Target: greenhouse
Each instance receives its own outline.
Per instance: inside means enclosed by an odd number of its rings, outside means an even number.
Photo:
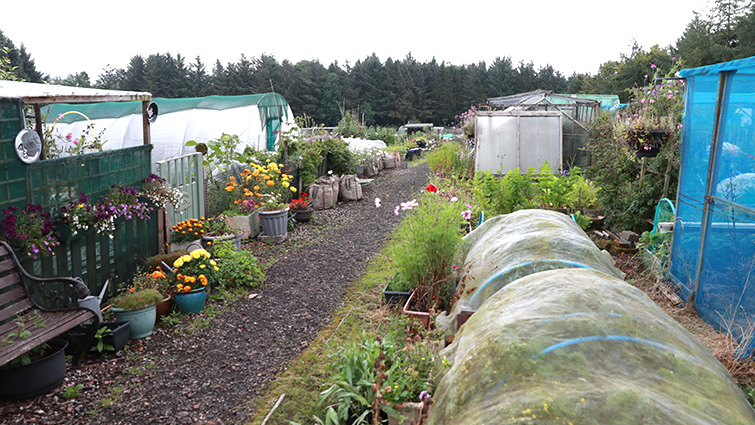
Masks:
[[[750,281],[755,263],[755,136],[753,114],[755,107],[755,57],[680,71],[687,82],[687,86],[677,208],[672,247],[670,273],[685,297],[691,298],[702,317],[719,329],[733,333],[749,353],[753,347],[752,338],[755,327],[755,299]]]
[[[257,150],[274,150],[281,131],[289,130],[294,116],[286,100],[276,92],[250,95],[230,96],[214,96],[176,99],[154,98],[151,106],[153,122],[151,126],[152,159],[153,163],[194,152],[194,148],[184,146],[187,141],[205,142],[221,137],[223,133],[237,135],[242,142],[238,149],[242,150],[247,146]],[[88,125],[93,125],[90,134],[103,132],[104,150],[118,149],[141,144],[142,106],[140,102],[108,103],[93,104],[55,104],[43,109],[47,123],[62,144],[70,143],[86,131]]]
[[[547,133],[559,139],[560,144],[551,143],[540,148],[548,150],[559,149],[556,153],[533,152],[534,156],[550,158],[557,154],[559,162],[549,161],[553,168],[568,169],[573,166],[586,167],[590,165],[589,152],[583,149],[588,135],[586,125],[599,116],[604,109],[609,108],[618,103],[618,96],[610,95],[583,95],[559,94],[544,90],[537,90],[508,96],[488,99],[486,108],[512,115],[509,119],[517,115],[532,117],[533,114],[540,114],[540,118],[530,118],[531,121],[540,122],[553,121],[555,117],[559,117],[553,125],[560,126],[560,135],[550,129]],[[526,151],[535,150],[543,143],[542,137],[536,137],[529,140],[522,140],[521,155],[526,156]],[[505,128],[502,132],[502,140],[509,146],[519,130],[514,128],[507,133]],[[512,146],[507,152],[509,157],[514,155]],[[534,168],[540,168],[538,163]],[[482,110],[478,115],[486,112]],[[526,166],[520,168],[526,170]]]

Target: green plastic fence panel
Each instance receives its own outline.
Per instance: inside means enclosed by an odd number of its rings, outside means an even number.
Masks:
[[[19,159],[15,151],[14,142],[19,131],[25,128],[23,104],[17,100],[5,99],[0,99],[0,211],[12,205],[22,205],[26,203],[26,188],[24,170],[25,166]]]
[[[184,194],[179,205],[170,206],[170,210],[171,226],[177,223],[187,219],[194,218],[198,219],[204,215],[204,173],[202,163],[202,153],[195,153],[164,161],[158,161],[157,166],[158,174],[174,187],[180,190]]]
[[[466,425],[520,423],[547,424],[680,424],[755,424],[755,412],[727,371],[698,339],[669,316],[640,290],[615,277],[590,269],[568,269],[539,272],[514,281],[489,298],[458,332],[453,343],[441,353],[452,365],[439,383],[428,423]]]

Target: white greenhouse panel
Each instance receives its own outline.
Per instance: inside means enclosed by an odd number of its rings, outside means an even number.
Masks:
[[[475,160],[475,171],[485,170],[498,174],[504,174],[516,168],[525,173],[530,166],[539,169],[546,160],[554,171],[562,169],[562,116],[560,112],[550,111],[539,111],[535,112],[519,111],[510,112],[500,111],[481,111],[476,115]]]

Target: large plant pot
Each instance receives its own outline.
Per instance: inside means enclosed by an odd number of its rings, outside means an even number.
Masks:
[[[233,228],[241,230],[245,233],[244,238],[255,238],[260,232],[260,221],[258,212],[256,211],[248,215],[233,216],[229,217],[229,225]]]
[[[181,312],[185,314],[198,313],[202,310],[206,300],[206,291],[204,287],[187,292],[178,292],[174,294],[175,301]]]
[[[100,323],[100,328],[107,328],[111,332],[103,337],[103,344],[113,346],[116,353],[125,347],[129,339],[130,330],[130,323],[126,321],[124,322],[106,322]],[[89,341],[85,341],[86,335],[85,329],[80,326],[68,332],[64,337],[68,341],[68,345],[66,349],[66,355],[72,355],[80,348],[81,344],[87,343],[96,344],[96,339]]]
[[[6,369],[0,369],[0,398],[17,400],[30,398],[47,393],[61,384],[64,380],[66,372],[65,349],[69,342],[62,339],[53,339],[47,343],[50,347],[46,356],[27,365]]]
[[[171,297],[166,298],[160,303],[156,305],[156,320],[158,320],[164,316],[170,315],[172,307],[173,301]]]
[[[289,206],[284,209],[276,211],[267,211],[261,210],[259,213],[260,222],[262,227],[262,231],[265,235],[272,236],[282,236],[287,234],[287,227]]]
[[[202,247],[202,239],[198,239],[194,240],[181,242],[174,242],[170,244],[170,252],[183,251],[190,251],[197,248]]]
[[[306,223],[310,221],[312,217],[314,209],[310,207],[306,210],[293,210],[293,216],[294,220],[300,223]]]
[[[138,310],[130,311],[117,308],[112,308],[111,310],[115,316],[117,321],[130,321],[129,330],[130,339],[140,339],[151,335],[153,330],[156,319],[156,306],[152,305]]]
[[[216,236],[212,236],[202,235],[202,246],[211,253],[213,247],[222,242],[231,242],[233,246],[236,251],[241,251],[241,236],[232,233],[224,235]]]

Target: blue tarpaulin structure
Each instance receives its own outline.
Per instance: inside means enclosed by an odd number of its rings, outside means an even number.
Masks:
[[[704,319],[719,329],[730,332],[739,338],[748,353],[755,347],[752,338],[755,327],[755,208],[755,129],[753,119],[755,108],[755,57],[680,71],[687,82],[676,221],[672,245],[670,273],[685,297],[693,299],[696,308]]]

